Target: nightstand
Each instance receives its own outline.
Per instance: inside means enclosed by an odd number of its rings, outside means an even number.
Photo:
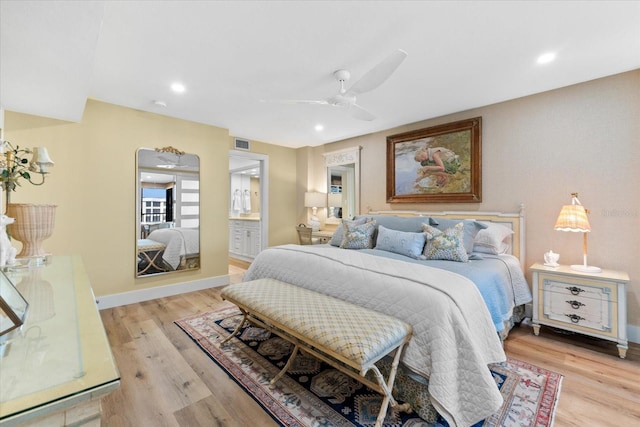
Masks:
[[[318,239],[313,243],[325,244],[323,243],[328,243],[331,239],[333,235],[333,231],[324,230],[320,230],[318,231],[312,232],[312,238],[314,239]]]
[[[628,345],[626,332],[627,326],[626,284],[629,280],[628,273],[603,269],[601,273],[586,273],[573,270],[568,266],[550,267],[537,263],[531,266],[533,287],[533,326],[535,335],[539,335],[540,325],[546,325],[611,341],[616,342],[620,358],[625,358]]]

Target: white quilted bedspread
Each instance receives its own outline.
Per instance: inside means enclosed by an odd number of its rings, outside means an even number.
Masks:
[[[468,426],[486,418],[500,408],[503,401],[487,365],[507,360],[500,341],[480,293],[470,280],[458,274],[438,269],[370,255],[354,250],[339,250],[314,246],[284,245],[264,250],[256,257],[244,277],[245,281],[263,278],[272,278],[310,289],[393,316],[412,325],[415,333],[405,350],[402,361],[411,370],[429,379],[429,390],[434,406],[451,426]]]
[[[187,255],[195,254],[199,252],[199,231],[196,229],[182,228],[168,228],[155,230],[149,234],[148,239],[158,242],[163,243],[166,247],[163,254],[163,260],[169,264],[175,271],[181,263],[181,258]]]

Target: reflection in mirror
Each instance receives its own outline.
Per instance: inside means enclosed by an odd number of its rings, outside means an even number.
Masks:
[[[136,276],[140,277],[172,272],[186,271],[200,268],[199,237],[199,156],[191,154],[187,154],[172,147],[154,149],[139,148],[137,152],[136,233]]]
[[[351,218],[359,213],[359,177],[360,173],[359,162],[359,155],[360,147],[349,148],[349,149],[332,152],[324,154],[327,169],[328,195],[328,206],[326,224],[338,224],[344,218]]]

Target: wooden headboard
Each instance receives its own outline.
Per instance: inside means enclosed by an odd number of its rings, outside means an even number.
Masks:
[[[431,212],[421,211],[399,210],[369,211],[368,214],[375,215],[391,215],[409,217],[417,216],[452,219],[470,219],[487,222],[497,223],[513,230],[511,246],[509,253],[517,257],[520,261],[523,271],[525,270],[525,232],[524,209],[524,204],[521,204],[518,212],[492,212],[470,211],[451,211]]]

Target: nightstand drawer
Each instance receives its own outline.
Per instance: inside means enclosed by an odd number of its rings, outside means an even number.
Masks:
[[[540,274],[540,278],[543,284],[543,291],[557,293],[572,299],[579,298],[593,299],[600,301],[606,301],[617,302],[617,287],[615,283],[606,283],[582,279],[582,280],[575,279],[568,277],[560,277],[552,275]]]

